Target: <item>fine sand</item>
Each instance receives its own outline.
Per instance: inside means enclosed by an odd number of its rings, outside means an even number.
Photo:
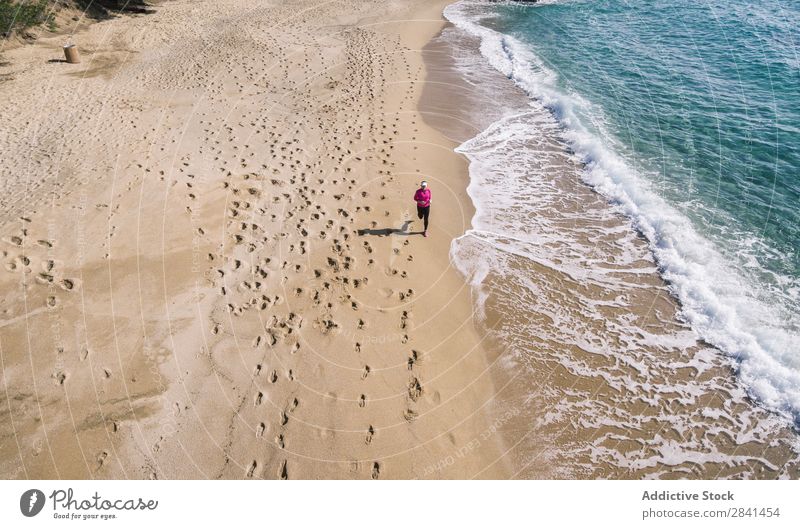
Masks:
[[[60,62],[64,37],[50,37],[5,52],[1,78],[0,195],[0,358],[3,374],[0,402],[0,476],[4,478],[499,478],[512,475],[495,416],[492,356],[475,330],[469,288],[449,262],[450,241],[467,230],[473,213],[466,191],[467,166],[450,141],[422,121],[417,107],[426,73],[420,50],[441,30],[443,1],[174,1],[161,3],[155,14],[121,17],[92,25],[73,36],[84,60],[76,66]],[[432,183],[433,203],[429,238],[422,238],[411,196],[422,178]]]

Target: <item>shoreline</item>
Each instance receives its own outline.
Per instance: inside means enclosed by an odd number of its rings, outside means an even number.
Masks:
[[[20,175],[4,201],[2,299],[3,410],[11,419],[4,425],[0,467],[5,478],[363,478],[504,478],[511,473],[493,419],[493,388],[482,338],[474,328],[469,287],[449,262],[449,240],[466,229],[472,216],[463,158],[452,151],[454,145],[419,121],[416,106],[425,69],[418,51],[441,29],[443,2],[418,2],[408,7],[380,1],[335,9],[301,1],[285,7],[228,1],[213,5],[170,2],[151,15],[96,23],[74,38],[86,53],[80,66],[48,63],[57,39],[44,39],[32,48],[7,52],[16,75],[5,83],[6,95],[25,90],[46,114],[29,107],[7,118],[12,135],[5,140],[4,173]],[[419,227],[409,199],[419,178],[431,180],[435,202],[430,237],[408,236]],[[186,18],[203,21],[200,27],[185,29]]]
[[[485,313],[480,331],[495,336],[498,350],[503,350],[505,367],[496,372],[495,385],[508,393],[503,400],[515,414],[503,430],[517,477],[548,478],[755,477],[794,476],[793,461],[797,460],[797,437],[783,420],[753,403],[733,374],[734,367],[727,356],[707,344],[678,319],[679,306],[656,269],[645,238],[582,179],[583,166],[570,157],[562,130],[549,110],[488,64],[475,37],[460,29],[436,44],[458,56],[460,64],[440,64],[439,80],[449,88],[428,98],[434,112],[436,128],[464,143],[461,148],[477,169],[470,179],[471,193],[478,192],[478,230],[459,240],[454,254],[466,260],[464,273],[476,283],[476,296]],[[545,224],[559,233],[540,232],[535,222],[529,227],[512,212],[526,209],[547,219]],[[571,243],[587,251],[587,243],[594,247],[589,262],[570,256]],[[492,198],[505,189],[530,199]],[[510,244],[502,238],[528,242],[531,249]],[[608,307],[600,311],[587,310],[586,301]],[[467,133],[469,120],[478,120],[477,133]],[[703,419],[694,427],[683,424],[697,414]],[[524,164],[526,171],[516,172],[510,160]],[[621,284],[601,272],[613,269]],[[582,330],[576,337],[567,328],[574,325]],[[681,406],[666,404],[670,398],[678,398]],[[506,142],[514,147],[509,151],[499,150]],[[629,326],[639,333],[624,333]],[[547,252],[535,249],[545,243]]]
[[[398,3],[389,0],[328,4],[299,0],[286,4],[232,0],[202,3],[174,0],[146,17],[117,18],[87,27],[75,40],[86,53],[82,65],[58,64],[60,36],[6,53],[13,74],[0,98],[9,133],[0,140],[3,152],[0,209],[0,359],[4,373],[0,405],[0,473],[4,478],[343,479],[655,478],[792,477],[796,438],[768,414],[750,404],[727,363],[676,318],[677,308],[640,237],[580,177],[581,168],[569,157],[559,127],[513,83],[488,65],[472,41],[444,38],[452,28],[441,12],[451,1]],[[536,234],[533,256],[504,245],[526,240],[535,218],[512,219],[496,230],[490,222],[508,212],[479,191],[512,189],[521,177],[516,196],[538,200],[534,212],[550,224]],[[520,174],[488,157],[507,130],[523,131],[515,150],[527,170]],[[429,237],[422,239],[411,196],[422,178],[431,182],[433,204]],[[522,229],[506,241],[490,238],[509,226]],[[507,266],[499,272],[483,261],[488,255]],[[512,108],[521,115],[492,129]],[[474,65],[467,79],[455,58]],[[560,245],[570,236],[587,252]],[[640,334],[620,332],[632,321]]]

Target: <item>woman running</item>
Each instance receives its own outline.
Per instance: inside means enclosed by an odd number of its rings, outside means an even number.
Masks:
[[[431,192],[428,188],[428,185],[426,181],[422,181],[420,188],[416,190],[414,197],[417,207],[418,219],[424,219],[424,228],[422,233],[424,237],[427,237],[427,231],[429,219],[431,196]]]

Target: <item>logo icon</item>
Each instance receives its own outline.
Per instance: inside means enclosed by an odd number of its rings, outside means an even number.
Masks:
[[[43,509],[45,502],[45,496],[43,492],[37,489],[30,489],[22,494],[20,501],[20,509],[23,515],[27,517],[32,517],[37,515]]]

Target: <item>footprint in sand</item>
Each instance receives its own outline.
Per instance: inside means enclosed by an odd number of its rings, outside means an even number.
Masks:
[[[359,396],[358,402],[358,406],[362,408],[366,406],[366,396],[363,394]]]
[[[101,451],[97,458],[97,462],[99,467],[103,467],[106,461],[109,456],[108,452],[104,450],[105,451]]]
[[[67,378],[67,374],[62,371],[60,371],[52,375],[52,377],[57,385],[64,385],[65,382]]]
[[[366,436],[365,441],[366,444],[370,444],[375,434],[375,430],[373,426],[369,425]]]
[[[378,462],[374,462],[372,467],[372,471],[371,475],[372,479],[379,479],[381,468],[380,470],[380,465]]]
[[[415,364],[417,363],[418,359],[418,354],[416,351],[412,350],[411,354],[408,359],[407,363],[408,367],[408,370],[412,370]]]
[[[408,388],[408,393],[409,397],[412,401],[416,402],[422,394],[423,389],[418,379],[414,377],[410,382]]]

